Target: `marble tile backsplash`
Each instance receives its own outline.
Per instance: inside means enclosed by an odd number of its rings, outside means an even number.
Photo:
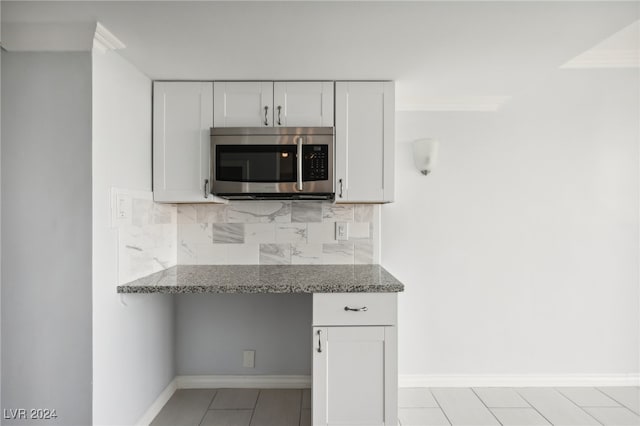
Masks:
[[[153,203],[151,192],[119,190],[119,194],[126,193],[131,201],[127,216],[123,219],[118,219],[116,224],[118,235],[118,279],[120,285],[175,265],[177,261],[177,205]]]
[[[114,189],[113,196],[125,194],[130,200],[126,217],[114,217],[112,226],[117,229],[118,249],[118,284],[123,284],[178,264],[362,264],[377,263],[379,250],[377,246],[379,215],[379,205],[339,205],[323,202],[294,202],[288,201],[232,202],[226,205],[196,204],[162,204],[152,202],[152,192]],[[349,237],[348,241],[336,241],[335,236],[335,222],[348,222]]]
[[[363,264],[376,263],[378,249],[376,245],[378,230],[379,205],[338,205],[326,202],[265,201],[247,202],[242,201],[222,205],[200,204],[181,204],[177,206],[177,264]],[[335,236],[335,222],[348,222],[349,239],[345,241],[336,241]]]

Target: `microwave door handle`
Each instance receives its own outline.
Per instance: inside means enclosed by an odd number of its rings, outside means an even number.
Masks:
[[[298,137],[297,142],[297,187],[298,191],[302,191],[303,189],[302,171],[303,161],[303,151],[302,147],[303,141],[303,137]]]

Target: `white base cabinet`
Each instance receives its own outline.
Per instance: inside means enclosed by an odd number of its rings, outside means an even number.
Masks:
[[[343,425],[380,426],[397,425],[397,299],[395,293],[332,293],[328,294],[314,294],[313,312],[313,373],[312,396],[312,424],[316,426]]]

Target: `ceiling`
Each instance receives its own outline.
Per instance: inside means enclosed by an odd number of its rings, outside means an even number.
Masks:
[[[153,79],[279,79],[397,79],[398,109],[450,110],[454,109],[491,110],[537,81],[560,69],[562,65],[640,19],[640,2],[370,2],[225,2],[189,1],[167,2],[2,1],[3,41],[7,40],[4,31],[12,23],[36,25],[66,24],[85,25],[99,21],[127,46],[119,53]]]

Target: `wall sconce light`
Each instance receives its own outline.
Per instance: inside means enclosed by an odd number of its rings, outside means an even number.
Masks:
[[[414,163],[417,169],[425,176],[431,172],[435,166],[437,161],[439,141],[437,139],[429,138],[420,139],[413,142],[413,149]]]

